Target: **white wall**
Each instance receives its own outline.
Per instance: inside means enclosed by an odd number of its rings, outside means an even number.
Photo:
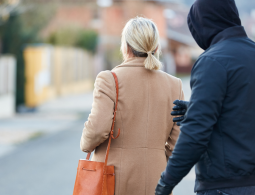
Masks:
[[[0,118],[7,117],[9,117],[15,114],[15,101],[16,81],[16,61],[14,57],[12,56],[7,55],[5,56],[0,56]]]
[[[15,111],[15,96],[12,94],[7,94],[5,95],[0,95],[0,118],[10,117],[10,116],[14,115]]]

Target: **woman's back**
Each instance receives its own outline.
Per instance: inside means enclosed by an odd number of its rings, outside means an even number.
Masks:
[[[121,132],[119,138],[112,141],[108,164],[115,166],[116,174],[116,188],[115,195],[132,195],[136,194],[143,195],[150,195],[154,194],[154,190],[161,173],[165,169],[167,161],[166,159],[165,144],[168,141],[167,153],[169,157],[179,134],[179,129],[172,121],[172,117],[170,113],[173,106],[173,101],[177,99],[183,99],[181,84],[180,80],[161,71],[152,71],[145,69],[143,63],[145,58],[134,58],[116,67],[113,71],[117,74],[119,83],[119,95],[118,108],[115,126],[115,137],[120,127]],[[96,145],[99,137],[104,138],[108,130],[109,134],[113,113],[113,106],[110,113],[103,110],[98,110],[102,105],[107,105],[109,100],[114,102],[116,97],[115,91],[115,83],[112,75],[108,70],[99,74],[95,85],[94,100],[99,99],[93,105],[94,112],[90,115],[89,119],[85,126],[86,136],[90,138],[82,147],[89,148],[85,145]],[[97,161],[104,162],[108,139],[96,148],[92,161]],[[99,117],[98,112],[102,112]]]
[[[179,128],[172,121],[171,113],[174,100],[179,99],[183,99],[182,85],[180,80],[159,70],[161,64],[158,60],[159,36],[156,28],[153,22],[147,19],[139,18],[130,21],[123,30],[122,50],[126,57],[125,62],[112,70],[117,75],[119,84],[119,92],[117,116],[115,122],[115,137],[120,129],[120,135],[117,139],[112,141],[108,162],[108,165],[115,165],[116,180],[115,195],[154,195],[154,190],[161,173],[165,168],[169,157],[179,135]],[[114,107],[116,99],[116,91],[114,79],[110,71],[104,71],[98,75],[95,83],[94,96],[94,100],[90,116],[85,124],[81,141],[81,149],[85,152],[91,152],[95,149],[92,161],[104,162],[109,135],[113,118]]]

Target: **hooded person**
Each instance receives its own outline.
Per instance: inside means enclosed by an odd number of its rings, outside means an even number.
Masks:
[[[202,49],[207,50],[211,46],[223,39],[239,36],[244,36],[244,30],[242,26],[241,27],[241,22],[237,8],[234,0],[197,0],[193,5],[188,16],[188,25],[190,30],[193,37],[197,43]],[[239,32],[236,34],[237,30]]]
[[[205,50],[194,65],[191,74],[191,79],[190,84],[192,92],[191,98],[184,119],[181,124],[181,132],[172,155],[169,159],[166,169],[162,174],[155,191],[155,195],[169,195],[177,184],[188,174],[192,167],[196,164],[196,174],[195,191],[199,195],[209,194],[236,195],[251,195],[255,194],[255,149],[254,145],[255,135],[255,121],[253,116],[255,112],[255,43],[247,37],[246,33],[241,24],[238,11],[234,0],[196,0],[192,7],[188,16],[188,24],[191,32],[198,45]]]

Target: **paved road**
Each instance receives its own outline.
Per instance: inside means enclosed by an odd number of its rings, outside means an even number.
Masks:
[[[80,151],[79,146],[80,137],[84,122],[87,116],[84,116],[82,120],[78,121],[71,127],[66,127],[66,130],[44,136],[20,145],[12,152],[0,158],[0,195],[71,195],[75,179],[77,165],[80,158],[85,158],[85,154]]]

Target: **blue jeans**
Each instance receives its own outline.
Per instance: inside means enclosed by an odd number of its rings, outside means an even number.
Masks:
[[[230,188],[216,190],[212,190],[200,192],[197,193],[197,195],[255,195],[255,186],[249,186],[251,187],[246,187]]]

